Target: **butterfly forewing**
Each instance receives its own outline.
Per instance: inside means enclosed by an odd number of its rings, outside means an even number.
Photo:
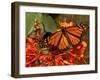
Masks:
[[[60,32],[57,32],[50,38],[49,43],[50,45],[57,46],[57,45],[62,34],[62,32],[58,31]]]
[[[69,33],[78,37],[81,37],[83,31],[84,30],[78,27],[71,27],[66,29],[68,33]]]

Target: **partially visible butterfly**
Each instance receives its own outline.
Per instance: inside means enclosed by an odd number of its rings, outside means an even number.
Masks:
[[[42,40],[40,41],[42,49],[43,48],[47,48],[48,47],[48,43],[50,39],[50,38],[52,35],[52,33],[50,32],[45,32],[43,35]]]
[[[86,29],[86,27],[82,24],[74,26],[67,26],[66,28],[67,23],[64,27],[64,23],[61,27],[60,25],[60,30],[59,30],[53,34],[50,38],[48,42],[48,44],[59,49],[59,50],[63,50],[66,49],[71,48],[76,45],[80,43],[82,34]]]

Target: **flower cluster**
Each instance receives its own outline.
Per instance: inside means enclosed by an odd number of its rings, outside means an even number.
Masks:
[[[86,56],[87,58],[85,58],[85,52],[87,47],[87,43],[84,41],[83,41],[77,46],[69,50],[61,51],[56,50],[52,50],[49,46],[49,48],[43,48],[39,49],[37,48],[38,42],[37,44],[35,37],[34,39],[31,37],[27,37],[26,40],[26,67],[41,66],[56,66],[69,65],[84,64],[88,63],[86,61],[86,59],[90,59],[89,58],[90,57]],[[45,51],[46,50],[49,52],[45,53]]]

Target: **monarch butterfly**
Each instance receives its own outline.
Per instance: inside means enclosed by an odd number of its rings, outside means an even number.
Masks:
[[[83,24],[81,24],[76,26],[62,27],[64,26],[60,27],[61,29],[53,34],[50,38],[50,39],[48,43],[48,44],[57,48],[60,50],[66,49],[67,47],[67,49],[72,47],[78,44],[79,44],[80,40],[81,42],[81,37],[84,30],[86,29]]]

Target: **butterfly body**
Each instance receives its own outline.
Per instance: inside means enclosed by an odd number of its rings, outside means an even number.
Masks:
[[[64,28],[65,29],[61,29],[62,32],[65,36],[66,34],[66,29]]]

